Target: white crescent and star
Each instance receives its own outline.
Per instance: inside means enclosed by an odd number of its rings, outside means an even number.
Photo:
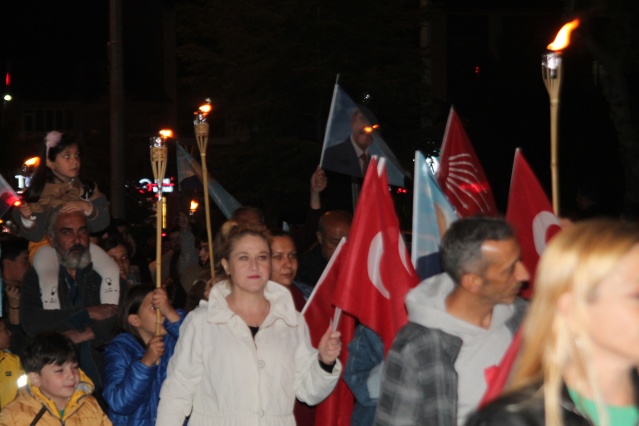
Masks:
[[[370,244],[368,255],[367,264],[368,276],[373,285],[381,295],[387,299],[390,299],[390,294],[383,282],[380,270],[381,261],[384,251],[382,232],[380,231],[375,235]],[[400,256],[400,259],[406,271],[410,270],[408,266],[408,254],[400,233],[398,240],[398,248]]]

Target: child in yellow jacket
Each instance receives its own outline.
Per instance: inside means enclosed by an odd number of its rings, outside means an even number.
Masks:
[[[20,358],[16,355],[9,352],[11,332],[8,329],[4,318],[0,318],[0,410],[15,398],[19,386],[18,381],[24,373],[21,365]]]
[[[0,412],[0,426],[8,425],[30,425],[45,426],[112,425],[91,393],[94,387],[92,381],[78,368],[78,356],[74,344],[60,333],[45,333],[33,337],[25,346],[23,356],[23,364],[28,377],[28,385],[19,389],[17,397]]]

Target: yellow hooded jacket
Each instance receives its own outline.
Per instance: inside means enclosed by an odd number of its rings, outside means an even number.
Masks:
[[[0,413],[0,426],[28,425],[45,426],[58,426],[99,425],[110,426],[111,422],[102,410],[97,401],[91,394],[94,388],[93,383],[81,370],[80,381],[74,393],[66,405],[63,418],[52,400],[43,395],[39,388],[29,385],[19,389],[18,394],[14,401],[5,406]]]
[[[0,350],[0,410],[15,398],[18,390],[18,379],[24,374],[19,357],[14,354]]]

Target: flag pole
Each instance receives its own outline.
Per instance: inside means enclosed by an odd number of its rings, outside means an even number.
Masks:
[[[199,107],[199,110],[195,112],[194,129],[197,142],[200,153],[202,165],[202,181],[204,193],[206,223],[209,252],[209,258],[211,277],[212,281],[215,282],[214,260],[214,256],[212,234],[212,229],[210,215],[208,187],[208,176],[206,158],[206,152],[208,143],[209,129],[209,124],[206,120],[206,117],[212,108],[209,98],[205,104]]]
[[[163,205],[164,201],[163,194],[163,180],[166,172],[167,156],[167,152],[166,139],[172,135],[172,131],[168,130],[160,130],[160,136],[150,137],[150,151],[151,163],[156,186],[158,195],[156,206],[156,288],[161,288],[162,282],[162,240],[163,218]],[[155,333],[157,337],[161,334],[161,315],[159,310],[156,310],[156,322]]]

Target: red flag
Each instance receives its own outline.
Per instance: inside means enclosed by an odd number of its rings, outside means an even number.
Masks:
[[[499,365],[490,367],[485,370],[485,377],[487,385],[487,389],[479,405],[480,408],[487,404],[500,395],[510,377],[511,372],[518,355],[522,337],[521,336],[521,327],[516,333],[509,347],[503,357]]]
[[[312,343],[314,347],[318,346],[320,340],[333,318],[335,309],[331,301],[338,282],[338,276],[344,257],[344,239],[336,249],[305,306],[302,312],[308,325]],[[327,398],[318,405],[315,414],[315,426],[350,426],[352,412],[354,405],[354,396],[341,376],[335,389]],[[355,319],[348,314],[342,313],[337,329],[341,332],[342,348],[339,359],[345,367],[348,354],[347,345],[352,339],[355,327]]]
[[[522,261],[528,270],[530,275],[529,288],[522,290],[522,296],[526,298],[532,297],[533,291],[534,274],[538,260],[550,238],[560,230],[560,221],[552,212],[552,207],[543,190],[519,149],[516,149],[506,219],[514,228],[522,250]],[[516,333],[510,346],[498,366],[489,368],[485,372],[487,384],[487,389],[479,406],[487,404],[501,393],[509,378],[519,352],[522,338],[520,329]]]
[[[531,298],[533,291],[534,277],[538,260],[550,238],[560,230],[560,222],[553,212],[552,206],[536,178],[519,149],[516,150],[507,209],[506,220],[514,227],[522,252],[522,261],[528,270],[530,277],[529,286],[520,293],[525,298]]]
[[[463,217],[479,214],[491,216],[497,216],[497,212],[491,188],[468,137],[453,107],[451,107],[439,157],[439,168],[437,172],[437,180],[442,190],[456,209],[459,215]]]
[[[340,285],[336,290],[333,300],[335,305],[354,316],[363,324],[377,333],[384,343],[385,351],[388,351],[397,332],[408,321],[404,300],[406,293],[419,282],[400,232],[399,224],[388,188],[388,184],[382,161],[379,175],[375,156],[370,162],[349,233],[348,243],[345,249],[343,264],[339,276]]]

